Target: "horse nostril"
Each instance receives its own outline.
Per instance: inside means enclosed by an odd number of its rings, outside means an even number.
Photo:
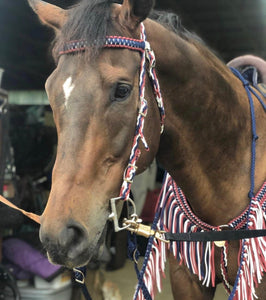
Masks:
[[[47,251],[49,258],[53,263],[58,264],[65,265],[72,268],[72,267],[80,264],[80,261],[83,261],[83,257],[87,255],[88,249],[89,248],[88,241],[88,236],[85,229],[82,225],[77,222],[71,221],[71,223],[66,224],[58,231],[50,227],[41,226],[40,237],[44,247]]]
[[[87,241],[85,232],[83,228],[78,224],[71,224],[64,228],[60,233],[58,238],[59,246],[67,252],[67,256],[72,259],[79,255],[85,250]]]
[[[64,248],[66,248],[70,246],[75,244],[79,244],[79,243],[84,237],[85,236],[84,231],[79,225],[69,225],[66,227],[60,232],[59,237],[59,245]]]
[[[71,227],[67,227],[63,229],[60,233],[59,238],[59,245],[64,248],[66,248],[71,245],[69,244],[75,243],[75,240],[78,239],[79,234],[80,236],[80,231],[79,229],[72,226]]]

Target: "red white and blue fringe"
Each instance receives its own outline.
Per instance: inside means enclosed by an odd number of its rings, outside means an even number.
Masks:
[[[168,245],[160,241],[154,240],[152,250],[149,254],[149,258],[143,278],[145,285],[153,298],[156,291],[160,292],[162,288],[161,275],[164,275],[166,256],[167,251],[170,250],[181,264],[186,265],[191,272],[197,275],[202,284],[208,287],[215,287],[215,276],[214,253],[215,246],[213,242],[172,242]],[[266,271],[266,237],[259,237],[240,241],[239,262],[239,268],[234,287],[231,292],[227,277],[227,257],[228,243],[226,242],[221,255],[221,270],[225,287],[229,294],[229,300],[253,300],[257,297],[255,291],[256,288],[261,281],[263,273]],[[212,226],[202,221],[196,216],[192,212],[181,189],[176,184],[168,173],[165,179],[156,211],[159,216],[156,225],[158,229],[176,233],[179,232],[197,232],[213,230],[220,230],[220,228]],[[234,230],[245,229],[265,229],[266,217],[265,213],[266,203],[266,181],[256,196],[254,196],[248,208],[238,217],[229,222],[227,225]],[[140,300],[145,299],[141,289],[137,287],[134,299]]]

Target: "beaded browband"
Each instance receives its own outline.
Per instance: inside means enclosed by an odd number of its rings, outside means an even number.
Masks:
[[[134,39],[125,37],[117,36],[107,36],[104,42],[103,43],[103,47],[106,48],[124,48],[141,52],[145,52],[145,41],[143,40]],[[78,40],[76,41],[71,41],[64,44],[63,49],[59,51],[59,55],[67,54],[76,52],[85,51],[85,49],[90,48],[88,47],[93,47],[94,44],[86,40]]]

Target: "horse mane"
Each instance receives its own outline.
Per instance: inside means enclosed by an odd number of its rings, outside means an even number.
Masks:
[[[155,21],[167,28],[171,31],[175,33],[185,40],[193,43],[194,42],[198,42],[201,44],[205,44],[203,40],[196,34],[193,32],[188,31],[183,25],[179,16],[174,13],[170,12],[155,10],[153,10],[148,17]]]
[[[112,3],[121,3],[121,0],[81,0],[80,2],[69,9],[69,16],[67,21],[60,32],[56,36],[52,44],[53,46],[52,52],[55,60],[57,63],[59,56],[59,52],[63,47],[66,42],[84,39],[91,42],[93,46],[90,50],[90,55],[96,55],[103,44],[107,35],[113,34],[114,27],[112,25],[111,17],[110,15]],[[184,28],[179,17],[175,13],[153,10],[148,17],[159,23],[170,30],[174,32],[182,38],[190,42],[194,43],[204,44],[204,42],[195,34]]]

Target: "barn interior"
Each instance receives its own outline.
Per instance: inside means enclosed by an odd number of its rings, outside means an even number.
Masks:
[[[41,214],[45,206],[49,192],[51,181],[51,174],[55,156],[57,139],[52,114],[44,88],[45,81],[54,68],[54,63],[51,56],[50,45],[53,38],[53,31],[40,24],[38,19],[29,6],[26,0],[15,1],[0,0],[0,35],[1,39],[0,56],[0,70],[4,70],[2,75],[0,71],[0,132],[2,144],[0,150],[0,190],[2,195],[25,209]],[[180,17],[184,27],[200,36],[211,49],[226,63],[236,57],[247,54],[253,54],[266,60],[266,0],[225,0],[221,1],[205,0],[198,1],[190,0],[156,0],[155,9],[173,11]],[[14,272],[10,271],[16,263],[9,265],[11,260],[16,260],[10,249],[14,247],[18,252],[22,248],[33,256],[42,258],[43,253],[38,238],[38,226],[31,221],[1,204],[0,207],[0,295],[12,300],[17,292],[25,287],[25,293],[22,299],[77,299],[74,290],[71,275],[58,267],[51,269],[49,274],[42,277],[38,270],[26,269],[28,275],[22,276],[22,271],[24,264],[20,260],[26,260],[22,253],[17,263],[21,266],[20,271]],[[122,267],[110,267],[109,273],[104,270],[104,276],[122,286],[130,285],[130,289],[120,291],[120,298],[114,299],[128,299],[133,293],[136,278],[134,274],[133,266],[127,260]],[[78,0],[48,0],[46,1],[64,8],[72,7]],[[166,290],[155,299],[171,299],[170,285],[164,283]],[[217,293],[215,300],[227,299],[224,291]],[[62,294],[47,294],[44,290],[51,291],[51,287]],[[157,169],[157,182],[161,180],[162,170]],[[6,237],[14,237],[21,242],[9,240],[5,243]],[[29,282],[36,287],[27,290]],[[4,260],[9,261],[4,268]],[[32,278],[34,271],[38,276]],[[128,280],[123,279],[130,273]],[[7,278],[2,276],[1,274],[8,274]],[[97,280],[101,283],[101,275]],[[43,265],[47,266],[44,260]],[[13,279],[17,275],[17,280]]]

